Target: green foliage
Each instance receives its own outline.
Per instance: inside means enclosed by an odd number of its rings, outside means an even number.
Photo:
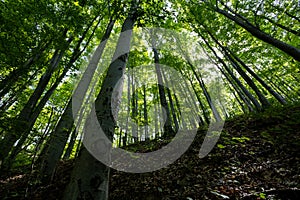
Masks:
[[[249,141],[250,139],[250,138],[243,136],[241,137],[232,137],[232,140],[237,141],[241,143],[246,142],[244,141]]]
[[[266,199],[266,194],[264,193],[259,193],[259,195],[258,195],[260,199]]]
[[[20,167],[29,166],[32,164],[32,158],[30,152],[23,152],[19,154],[18,154],[12,166],[12,171],[19,171],[20,169]]]

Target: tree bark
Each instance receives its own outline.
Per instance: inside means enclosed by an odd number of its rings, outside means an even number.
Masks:
[[[152,50],[153,49],[154,54],[154,58],[155,66],[158,82],[159,95],[162,108],[164,108],[166,113],[166,118],[164,119],[165,123],[163,129],[164,127],[164,135],[166,138],[170,138],[174,136],[175,134],[175,133],[172,127],[172,121],[170,113],[170,111],[166,98],[165,92],[165,88],[163,85],[162,73],[159,66],[159,58],[158,53],[156,49],[153,44]]]
[[[15,157],[20,150],[22,146],[29,134],[31,129],[33,128],[34,124],[43,108],[53,93],[66,75],[69,70],[73,65],[74,63],[79,57],[90,42],[91,38],[94,34],[97,27],[100,22],[100,18],[92,32],[83,49],[80,50],[82,43],[86,36],[89,30],[92,26],[97,17],[95,17],[87,28],[78,42],[69,61],[67,65],[63,70],[62,74],[57,78],[55,82],[45,94],[39,102],[38,105],[36,105],[41,96],[45,89],[52,75],[57,68],[61,59],[62,59],[64,53],[67,47],[59,53],[59,51],[56,52],[55,56],[53,56],[51,67],[49,69],[43,76],[40,80],[36,89],[27,103],[21,112],[19,116],[19,120],[23,120],[21,122],[26,121],[26,129],[22,130],[23,131],[18,131],[19,137],[21,138],[18,142],[17,146],[14,147],[12,152],[9,157],[9,162],[3,162],[6,163],[12,163]],[[67,43],[69,47],[69,45],[74,38],[70,37]],[[73,120],[68,123],[73,124]],[[16,136],[14,143],[18,139]],[[56,158],[54,155],[53,159],[55,160]],[[6,166],[4,167],[8,168],[11,166]],[[13,145],[12,140],[10,145]],[[69,130],[69,127],[65,128]],[[58,162],[54,162],[55,164]]]
[[[239,58],[229,50],[228,50],[233,56],[246,70],[250,74],[261,84],[264,88],[278,100],[281,104],[285,104],[287,103],[283,97],[276,92],[263,80],[253,71]]]
[[[0,100],[6,94],[7,94],[12,87],[14,83],[20,79],[22,75],[27,74],[29,70],[30,72],[31,67],[36,61],[40,59],[40,58],[44,52],[48,47],[51,43],[52,41],[50,40],[38,50],[38,52],[31,57],[20,67],[11,72],[9,75],[0,82]]]
[[[70,99],[66,108],[53,133],[51,133],[50,138],[45,147],[43,148],[47,148],[45,155],[40,155],[45,158],[42,161],[40,172],[43,176],[42,179],[43,181],[47,181],[51,180],[54,174],[56,166],[61,157],[71,131],[73,126],[72,105],[72,99]]]
[[[77,132],[75,128],[72,132],[70,139],[70,143],[69,141],[68,146],[66,150],[66,151],[63,156],[63,160],[67,160],[70,159],[71,154],[74,147],[77,135]]]
[[[214,10],[219,13],[223,15],[229,19],[233,21],[246,30],[251,34],[261,40],[281,50],[294,58],[295,60],[300,61],[300,49],[276,39],[259,29],[243,17],[237,14],[233,15],[222,9],[215,7]]]
[[[206,40],[203,35],[201,35],[198,31],[198,33],[204,41],[205,43],[208,47],[213,53],[217,59],[223,66],[230,76],[242,91],[246,96],[248,98],[252,101],[253,105],[255,106],[257,110],[259,110],[261,109],[261,105],[259,103],[248,90],[233,73],[229,68],[225,62],[219,57],[215,51],[211,46]],[[238,89],[232,81],[232,85],[236,90],[237,92],[240,91],[236,89]],[[247,101],[248,103],[248,101],[245,97],[245,101]],[[242,94],[241,98],[243,96]],[[246,102],[245,103],[248,105]],[[229,78],[228,80],[230,80]]]
[[[163,77],[165,81],[167,93],[170,104],[171,113],[173,118],[173,120],[175,127],[175,132],[177,133],[179,129],[179,125],[176,115],[176,113],[172,97],[171,92],[169,88],[169,84],[165,74],[166,73],[162,72]]]
[[[113,90],[118,82],[122,77],[124,73],[130,47],[130,38],[133,27],[137,17],[135,9],[132,9],[133,12],[127,17],[122,26],[122,32],[128,31],[126,35],[128,37],[120,37],[116,49],[116,51],[113,57],[114,59],[110,65],[103,81],[101,89],[95,102],[96,113],[100,126],[108,138],[112,141],[115,127],[116,124],[113,115],[113,111],[111,105]],[[109,167],[98,161],[89,153],[85,147],[82,147],[71,176],[71,180],[64,193],[63,199],[66,200],[91,199],[104,200],[108,198]],[[110,146],[104,142],[106,147]],[[122,55],[118,55],[121,51]]]
[[[202,90],[203,90],[204,96],[205,96],[208,103],[216,120],[217,121],[221,121],[222,119],[217,109],[212,101],[212,100],[207,90],[204,82],[200,74],[200,77],[196,72],[194,67],[189,61],[188,63],[194,75],[199,83]]]
[[[263,107],[267,107],[271,105],[270,104],[268,100],[266,98],[260,91],[254,82],[244,71],[239,64],[230,53],[227,48],[222,45],[207,28],[205,30],[217,45],[221,48],[223,53],[225,57],[229,60],[233,67],[242,77],[253,90],[255,92],[259,99]],[[257,75],[256,77],[258,77]]]
[[[44,91],[50,79],[52,74],[54,71],[58,66],[59,62],[63,55],[64,51],[60,52],[57,50],[55,54],[54,54],[49,68],[41,78],[34,92],[29,99],[26,104],[21,111],[14,124],[13,123],[13,128],[11,129],[9,133],[6,133],[4,138],[0,141],[0,146],[2,147],[2,151],[0,153],[0,160],[1,164],[3,164],[5,159],[8,155],[16,141],[21,137],[24,132],[26,132],[30,131],[29,128],[32,123],[32,121],[30,117],[32,114],[32,112],[36,105],[40,97]]]

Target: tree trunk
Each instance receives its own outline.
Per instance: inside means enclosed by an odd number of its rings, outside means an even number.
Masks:
[[[95,102],[96,115],[102,129],[108,138],[112,141],[115,127],[115,121],[112,114],[113,112],[111,105],[113,90],[118,82],[122,77],[124,73],[130,47],[130,38],[133,27],[137,17],[135,10],[133,10],[134,12],[127,17],[122,27],[122,32],[128,31],[129,36],[125,37],[120,37],[116,49],[116,51],[113,57],[115,59],[110,65],[103,81],[101,89]],[[108,198],[109,167],[98,161],[89,153],[85,147],[82,148],[72,173],[70,182],[65,190],[63,199],[66,200],[91,199],[104,200]],[[105,148],[111,146],[105,142],[104,142]],[[122,51],[122,55],[118,54]]]
[[[276,92],[265,82],[254,72],[240,59],[229,50],[228,50],[231,54],[249,73],[271,94],[282,104],[283,104],[283,105],[287,103],[283,97]]]
[[[206,124],[209,124],[210,119],[209,118],[208,113],[206,108],[202,102],[200,96],[194,86],[192,81],[190,79],[190,83],[196,96],[197,100],[199,103],[202,110],[202,111]]]
[[[225,77],[228,82],[230,83],[234,90],[246,105],[250,112],[254,111],[253,107],[252,106],[250,101],[249,103],[249,100],[244,95],[242,91],[241,92],[239,87],[238,89],[238,86],[232,81],[234,80],[231,80],[229,76],[225,71],[220,68],[219,68],[222,73]],[[241,105],[242,107],[243,109],[243,105]],[[246,88],[243,89],[246,90]]]
[[[69,141],[68,146],[64,154],[63,159],[64,160],[68,160],[70,157],[75,144],[76,139],[77,135],[77,132],[75,128],[72,133],[70,139],[70,143]]]
[[[176,116],[176,112],[175,110],[173,101],[170,89],[169,90],[169,85],[166,77],[163,71],[162,74],[165,81],[167,93],[170,104],[171,113],[173,118],[173,120],[175,127],[175,133],[177,133],[179,129],[179,124]]]
[[[146,95],[147,97],[146,92],[146,87],[147,86],[143,85],[143,93],[144,93],[143,97],[143,101],[144,105],[143,104],[144,110],[143,108],[144,116],[144,124],[143,124],[145,128],[145,140],[149,140],[148,129],[148,117],[147,106]]]
[[[18,81],[19,77],[20,79],[22,75],[27,74],[30,70],[30,66],[34,64],[41,56],[51,43],[52,41],[50,40],[38,50],[38,52],[31,57],[20,67],[13,71],[4,79],[0,82],[0,99],[2,99],[5,94],[7,94],[12,87],[15,82]],[[28,86],[28,83],[27,84]]]
[[[53,133],[51,133],[50,138],[49,140],[44,148],[48,148],[44,155],[40,155],[45,158],[42,161],[40,173],[41,174],[43,175],[42,180],[47,181],[51,180],[55,170],[57,164],[61,157],[71,131],[73,126],[72,105],[72,100],[69,100],[68,104],[55,129]]]
[[[270,104],[268,100],[266,98],[260,91],[257,87],[253,80],[246,74],[239,64],[228,51],[227,48],[222,45],[207,28],[206,31],[219,47],[221,48],[224,55],[230,62],[232,64],[233,68],[237,70],[237,71],[247,83],[253,90],[255,92],[259,99],[263,107],[267,107],[271,105]]]
[[[133,143],[138,142],[138,94],[136,90],[136,84],[133,78],[134,76],[134,70],[132,70],[132,82],[131,80],[132,88],[131,86],[132,90],[133,97],[132,100],[132,118],[133,118],[135,123],[133,123],[131,128],[132,132]]]
[[[162,73],[159,66],[159,58],[158,53],[156,49],[153,44],[154,59],[155,65],[155,66],[158,82],[159,95],[162,108],[164,108],[166,113],[166,118],[163,120],[165,121],[164,128],[164,135],[166,138],[170,138],[174,136],[175,134],[175,133],[172,127],[172,122],[171,118],[170,111],[166,98],[165,92],[165,88],[163,85]]]
[[[16,141],[21,137],[24,132],[26,132],[30,131],[29,128],[32,123],[33,123],[31,118],[32,112],[38,102],[38,101],[40,97],[44,91],[50,79],[52,74],[54,71],[58,66],[59,62],[62,57],[64,52],[63,51],[59,53],[59,51],[55,51],[57,52],[53,55],[50,66],[46,73],[42,76],[34,92],[31,96],[26,104],[21,111],[9,133],[6,133],[4,138],[0,141],[0,145],[2,149],[0,153],[0,162],[2,165],[5,158],[6,158]]]
[[[229,74],[233,80],[234,80],[244,93],[252,102],[258,111],[259,110],[261,109],[261,105],[259,103],[253,96],[245,87],[240,81],[233,73],[229,68],[225,62],[219,57],[215,51],[207,41],[204,37],[205,36],[201,35],[198,31],[198,33],[204,41],[205,43],[213,53],[216,57],[218,61],[222,64],[225,69]],[[217,42],[216,40],[215,42]]]
[[[297,48],[293,46],[276,39],[264,32],[259,29],[243,17],[237,14],[233,15],[224,10],[214,7],[215,11],[223,15],[229,19],[233,21],[242,27],[246,30],[251,34],[261,40],[281,50],[294,58],[295,60],[300,61],[300,50]]]
[[[127,102],[128,100],[127,105],[127,114],[126,123],[125,134],[123,138],[122,137],[123,141],[123,146],[126,146],[128,138],[129,124],[130,115],[131,95],[130,96],[131,86],[130,88],[131,84],[130,73],[128,73],[127,76],[128,77],[127,82]]]
[[[217,109],[214,104],[214,102],[212,102],[212,100],[207,90],[204,82],[200,74],[200,77],[196,72],[194,67],[189,61],[188,63],[189,65],[192,70],[192,71],[194,75],[198,81],[202,90],[203,90],[204,96],[205,96],[208,103],[216,120],[217,121],[221,121],[222,119]]]
[[[255,92],[263,107],[264,108],[265,108],[271,105],[270,104],[269,102],[264,95],[263,95],[254,82],[243,70],[239,65],[240,64],[236,63],[230,55],[227,55],[227,57],[230,61],[232,65],[242,77],[253,90]]]
[[[94,28],[89,39],[87,41],[83,49],[80,50],[82,43],[86,36],[89,30],[92,26],[97,17],[95,17],[87,28],[78,42],[69,61],[67,65],[63,70],[62,74],[57,78],[55,82],[46,93],[40,101],[36,107],[37,100],[41,97],[38,95],[41,95],[40,91],[45,90],[46,86],[50,79],[52,74],[58,66],[59,62],[63,55],[64,51],[61,52],[55,63],[51,69],[49,74],[45,75],[44,81],[40,85],[39,81],[40,86],[38,92],[34,96],[35,103],[31,104],[31,113],[27,117],[27,130],[24,130],[21,136],[21,138],[18,142],[17,146],[14,147],[12,152],[9,157],[9,162],[7,162],[11,164],[18,152],[19,153],[22,146],[29,134],[31,129],[33,128],[34,124],[43,108],[53,93],[66,75],[69,70],[73,65],[74,63],[79,57],[90,42],[91,38],[94,34],[97,27],[100,22],[100,19]],[[49,170],[46,170],[45,173],[46,177],[49,175],[51,170],[53,171],[56,164],[60,159],[62,152],[57,147],[59,156],[53,156],[50,162],[55,164],[52,166],[50,166]],[[69,132],[72,127],[73,121],[72,119],[67,119],[68,123],[62,122],[62,124],[68,127],[61,127],[67,135],[63,135],[63,136],[60,140],[65,140],[65,137],[68,137]],[[61,141],[56,143],[54,139],[54,145],[66,143]],[[55,133],[61,134],[59,130],[55,130]],[[70,38],[68,44],[74,39]],[[11,166],[6,166],[4,167],[8,168]],[[65,118],[60,120],[65,120],[66,116]],[[72,108],[68,108],[69,110]],[[28,113],[28,107],[27,110]],[[72,112],[71,115],[72,117]]]

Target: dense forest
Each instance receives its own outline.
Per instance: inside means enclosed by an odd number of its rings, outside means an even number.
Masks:
[[[0,199],[52,199],[75,200],[140,199],[300,199],[300,52],[300,1],[292,0],[164,0],[77,0],[0,0]]]

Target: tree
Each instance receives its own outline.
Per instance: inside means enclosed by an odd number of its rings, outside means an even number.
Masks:
[[[71,180],[64,194],[64,199],[68,199],[68,200],[81,198],[84,199],[88,198],[91,199],[107,199],[108,195],[109,167],[94,158],[85,147],[82,147],[76,164],[72,172]],[[99,123],[107,137],[112,141],[115,127],[114,117],[112,113],[111,102],[113,90],[119,80],[120,80],[124,73],[129,51],[131,37],[120,37],[117,45],[115,54],[114,56],[116,59],[112,61],[109,67],[100,91],[95,102],[96,113]],[[122,32],[128,31],[131,32],[133,28],[134,24],[137,19],[137,2],[134,2],[127,17],[122,26]],[[110,149],[109,145],[102,142],[103,148]],[[120,51],[124,54],[119,55]]]

